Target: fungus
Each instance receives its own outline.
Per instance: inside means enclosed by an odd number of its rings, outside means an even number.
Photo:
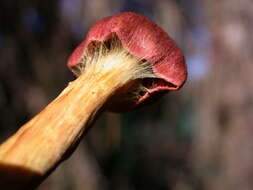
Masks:
[[[43,179],[53,171],[62,161],[68,157],[78,143],[81,137],[87,130],[93,120],[103,111],[107,109],[115,111],[123,111],[132,109],[138,107],[169,90],[178,90],[184,83],[186,79],[186,68],[183,54],[170,37],[157,25],[143,16],[129,12],[106,18],[100,21],[91,28],[87,35],[87,37],[76,49],[70,57],[68,61],[68,66],[75,74],[78,78],[72,82],[64,89],[60,95],[30,121],[22,126],[17,132],[3,143],[0,147],[0,169],[1,185],[8,185],[9,189],[32,189],[39,185]]]
[[[118,102],[113,106],[113,110],[119,110],[119,108],[126,110],[137,107],[170,90],[178,90],[184,83],[187,76],[187,72],[183,54],[172,39],[168,35],[168,34],[152,21],[141,15],[135,13],[127,12],[112,16],[104,19],[95,24],[89,31],[85,40],[77,47],[68,60],[68,66],[78,77],[82,72],[85,67],[86,53],[89,52],[95,51],[99,44],[105,44],[110,49],[116,44],[120,43],[123,49],[131,55],[135,56],[139,61],[139,63],[148,63],[153,71],[154,76],[146,77],[142,77],[139,87],[144,87],[139,89],[138,96],[131,96],[129,100],[129,95],[124,96],[127,101],[122,101],[122,94],[121,94]]]

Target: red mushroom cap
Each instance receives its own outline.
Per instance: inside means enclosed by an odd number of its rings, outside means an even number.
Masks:
[[[153,71],[157,77],[157,79],[150,78],[143,82],[145,87],[150,90],[144,94],[140,98],[136,103],[136,105],[142,104],[145,101],[156,95],[169,90],[178,90],[184,83],[187,77],[187,70],[183,54],[172,39],[168,36],[169,35],[156,24],[142,15],[130,12],[125,12],[117,15],[105,18],[95,24],[89,31],[86,38],[75,50],[70,57],[67,64],[70,69],[74,67],[80,62],[84,52],[90,43],[97,41],[105,41],[111,38],[113,34],[116,34],[122,45],[127,51],[133,55],[146,61],[151,64]]]

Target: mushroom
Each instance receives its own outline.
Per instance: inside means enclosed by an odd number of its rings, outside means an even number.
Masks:
[[[38,114],[23,126],[0,146],[0,184],[2,188],[4,185],[10,189],[31,189],[36,187],[64,160],[71,154],[83,135],[88,129],[95,118],[104,110],[121,111],[131,110],[144,104],[170,90],[178,90],[184,83],[186,79],[187,73],[183,54],[173,41],[161,28],[151,21],[143,16],[135,13],[127,12],[103,19],[94,25],[89,31],[85,40],[77,47],[68,60],[68,66],[78,78],[69,84],[60,94],[60,95]]]

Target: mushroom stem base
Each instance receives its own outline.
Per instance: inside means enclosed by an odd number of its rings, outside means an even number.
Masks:
[[[105,104],[114,94],[118,90],[127,83],[136,77],[136,72],[132,71],[137,64],[135,59],[132,63],[125,63],[121,62],[117,64],[113,64],[111,68],[100,69],[99,72],[95,72],[99,68],[87,68],[85,73],[84,73],[66,87],[61,94],[29,122],[24,125],[12,136],[0,146],[0,186],[9,189],[30,189],[34,188],[40,184],[42,180],[54,170],[60,162],[66,158],[66,153],[70,152],[75,146],[84,132],[87,131],[88,127],[97,115],[102,111]]]

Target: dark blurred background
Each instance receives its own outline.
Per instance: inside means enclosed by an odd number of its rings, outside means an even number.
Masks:
[[[121,114],[104,113],[99,119],[88,135],[83,140],[71,158],[62,164],[38,189],[43,190],[160,190],[246,190],[253,189],[253,76],[253,0],[247,0],[143,0],[18,0],[0,0],[0,138],[1,142],[37,113],[59,94],[69,81],[75,79],[65,65],[68,57],[73,49],[81,42],[90,26],[103,17],[115,14],[122,11],[132,11],[143,14],[155,21],[176,41],[185,54],[189,72],[189,79],[180,92],[171,92],[155,104],[133,112]]]

